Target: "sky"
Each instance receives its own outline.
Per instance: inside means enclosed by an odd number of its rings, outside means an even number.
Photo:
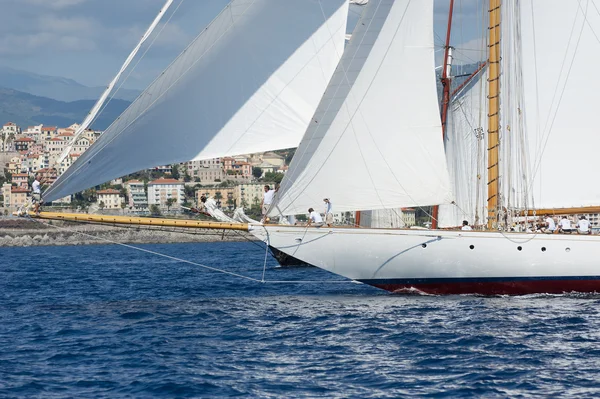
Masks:
[[[129,53],[135,46],[166,0],[0,0],[2,19],[0,26],[0,65],[41,74],[70,78],[88,86],[105,86],[114,76]],[[178,53],[221,11],[230,0],[175,0],[170,10],[157,30],[161,32],[141,61],[127,78],[124,87],[142,89],[175,58]],[[457,46],[456,57],[458,62],[469,63],[480,59],[481,10],[486,0],[455,0],[455,9],[452,39],[452,45]],[[434,29],[438,49],[436,61],[441,62],[441,46],[445,36],[449,0],[435,0]],[[355,23],[361,10],[360,6],[352,6],[348,24]],[[298,0],[277,0],[282,1],[302,1]]]

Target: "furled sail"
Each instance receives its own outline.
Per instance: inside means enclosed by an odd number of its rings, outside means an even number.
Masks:
[[[444,204],[439,206],[438,221],[440,228],[461,226],[463,220],[467,220],[470,224],[485,224],[487,213],[485,206],[487,195],[487,159],[486,155],[487,121],[487,68],[473,78],[466,88],[452,100],[449,109],[445,139],[445,146],[448,169],[455,199],[454,204]]]
[[[366,7],[310,125],[297,151],[279,191],[279,197],[269,215],[305,213],[309,207],[320,204],[324,197],[333,198],[337,211],[365,210],[447,203],[452,199],[443,146],[434,71],[433,18],[433,0],[414,1],[402,0],[370,0]]]
[[[135,171],[163,164],[293,147],[299,143],[343,52],[348,6],[347,0],[307,0],[290,2],[266,0],[233,0],[221,13],[103,134],[57,181],[45,194],[45,200],[50,201]]]
[[[520,2],[520,23],[522,47],[525,116],[529,148],[529,174],[531,178],[530,193],[535,208],[555,208],[600,205],[600,186],[597,182],[593,156],[593,150],[600,147],[600,135],[597,128],[598,104],[597,99],[600,88],[597,69],[600,61],[600,15],[597,3],[589,1],[532,0]]]

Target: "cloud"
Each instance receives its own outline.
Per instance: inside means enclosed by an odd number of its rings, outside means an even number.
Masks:
[[[28,6],[43,7],[58,10],[74,6],[79,5],[85,2],[87,0],[20,0],[21,2],[30,5]]]

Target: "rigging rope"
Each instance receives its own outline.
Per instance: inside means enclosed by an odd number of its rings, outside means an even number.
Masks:
[[[178,262],[184,263],[203,268],[212,271],[240,278],[249,281],[257,283],[282,284],[303,284],[308,283],[312,284],[319,283],[361,283],[353,280],[265,280],[267,258],[269,246],[265,244],[265,255],[262,274],[262,278],[259,279],[233,272],[184,259],[154,251],[123,243],[76,230],[45,223],[37,219],[26,216],[31,220],[39,224],[52,227],[59,230],[67,231],[111,244],[116,245],[172,260]]]

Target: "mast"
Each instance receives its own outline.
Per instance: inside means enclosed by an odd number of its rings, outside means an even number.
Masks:
[[[443,94],[441,115],[442,135],[443,140],[445,139],[447,120],[447,116],[450,99],[450,78],[449,78],[451,66],[449,62],[452,56],[451,53],[450,41],[451,33],[453,10],[454,0],[450,0],[448,19],[447,30],[445,44],[444,61],[443,65],[441,82],[443,87]],[[438,225],[439,205],[434,205],[432,212],[432,229],[437,229]]]
[[[488,45],[489,53],[488,104],[488,197],[487,201],[488,211],[488,219],[487,226],[490,230],[498,228],[497,214],[499,186],[498,182],[499,172],[498,162],[499,158],[499,97],[500,87],[499,83],[500,73],[500,45],[501,33],[500,29],[501,15],[500,8],[501,4],[501,0],[489,0],[489,41]]]

